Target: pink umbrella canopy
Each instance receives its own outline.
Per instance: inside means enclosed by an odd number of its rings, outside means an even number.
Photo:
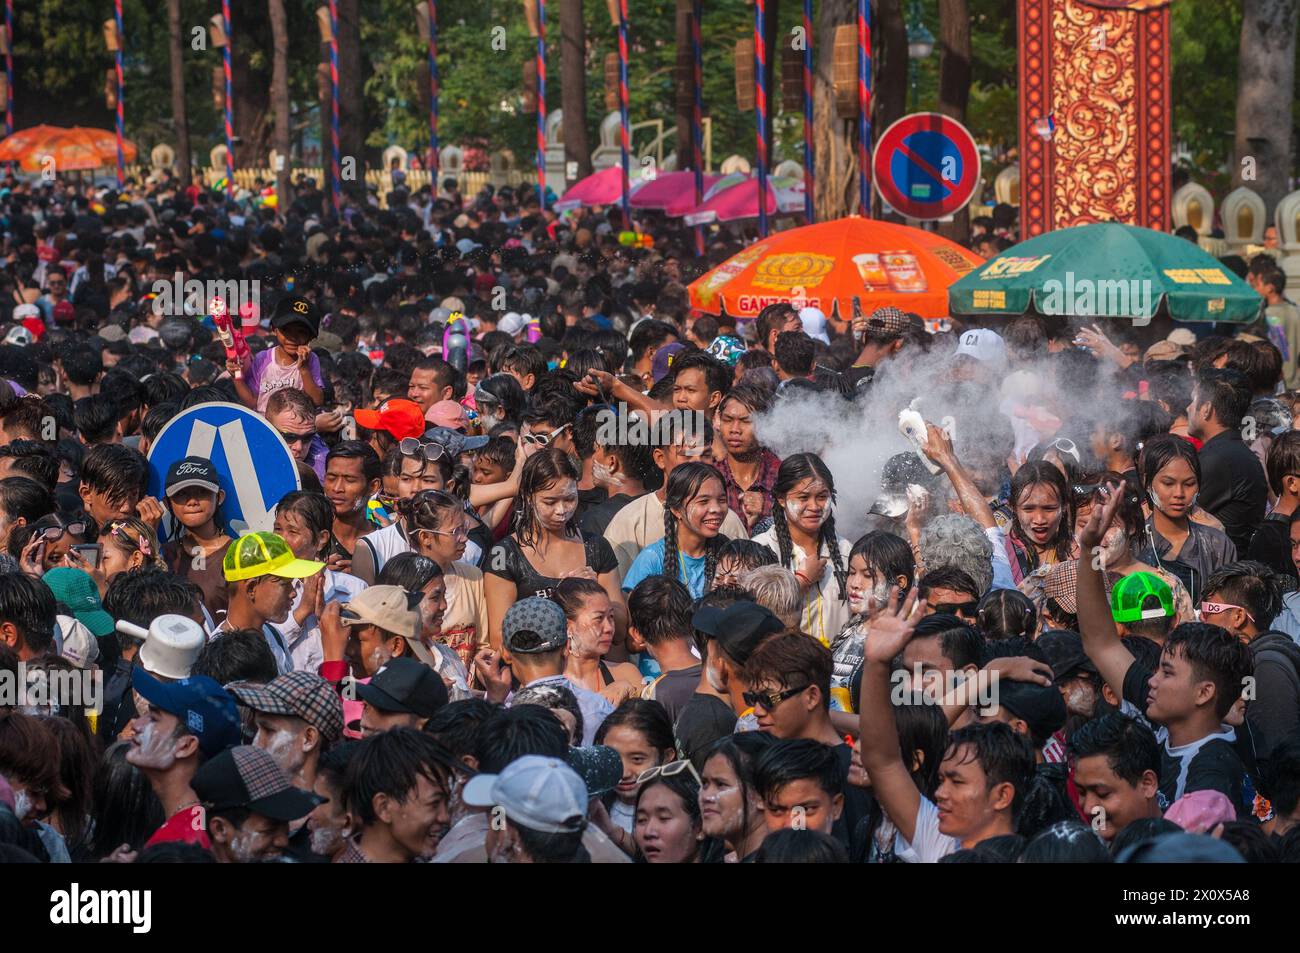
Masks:
[[[725,182],[716,182],[712,191],[698,207],[689,211],[684,217],[686,225],[708,224],[716,221],[723,222],[758,217],[758,178],[745,178],[728,186]],[[802,179],[769,177],[766,198],[768,214],[795,214],[804,211],[804,183]]]
[[[554,207],[557,211],[566,211],[582,207],[610,205],[621,203],[622,194],[622,167],[617,165],[592,174],[576,183],[555,202]],[[638,170],[630,170],[630,188],[635,189],[639,183]]]
[[[663,210],[669,216],[682,216],[695,208],[694,186],[696,174],[690,169],[659,174],[638,184],[630,198],[630,205],[635,208]],[[705,193],[720,179],[719,175],[706,173],[703,177]]]

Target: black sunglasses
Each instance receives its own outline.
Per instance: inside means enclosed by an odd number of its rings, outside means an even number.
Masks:
[[[302,433],[294,433],[279,431],[280,435],[287,445],[292,445],[303,443],[310,443],[317,435],[317,431],[313,431]]]
[[[764,692],[746,692],[742,694],[743,701],[752,708],[761,708],[765,711],[771,712],[784,701],[797,695],[809,688],[810,683],[799,687],[782,691]]]

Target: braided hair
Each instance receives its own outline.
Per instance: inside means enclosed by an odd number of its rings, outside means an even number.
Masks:
[[[711,479],[722,482],[722,478],[715,468],[707,464],[696,462],[680,464],[669,475],[664,506],[664,547],[662,576],[677,580],[679,571],[678,521],[673,509],[685,509],[691,500],[699,494],[705,482]],[[705,590],[710,587],[715,574],[719,556],[728,539],[720,534],[705,541]]]
[[[773,526],[778,543],[780,565],[790,569],[794,568],[793,543],[790,534],[783,499],[805,480],[821,480],[830,491],[832,505],[835,501],[836,495],[832,473],[820,457],[812,453],[799,453],[786,458],[781,464],[772,491],[775,503],[772,510]],[[847,601],[847,571],[838,542],[833,515],[828,514],[818,533],[815,559],[824,545],[827,549],[838,587],[840,601]]]

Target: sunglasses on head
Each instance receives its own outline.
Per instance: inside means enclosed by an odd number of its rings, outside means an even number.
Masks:
[[[645,770],[638,775],[636,781],[638,785],[644,784],[657,778],[668,778],[684,773],[689,773],[694,779],[697,785],[702,783],[699,774],[690,760],[682,759],[655,766]]]
[[[414,437],[405,437],[398,444],[401,455],[411,457],[421,456],[428,461],[436,461],[442,458],[447,451],[441,444],[431,441],[426,442]]]
[[[75,521],[64,523],[56,517],[53,523],[47,522],[43,524],[39,523],[34,527],[33,535],[39,535],[43,540],[52,542],[57,540],[66,533],[78,536],[84,536],[88,525],[83,521]]]
[[[1077,446],[1074,441],[1067,438],[1055,438],[1047,446],[1047,450],[1071,456],[1074,460],[1076,464],[1081,463],[1081,457]]]
[[[559,436],[562,432],[570,427],[570,424],[566,424],[549,433],[530,433],[521,436],[521,442],[526,444],[544,447],[548,446],[550,442]]]
[[[1200,612],[1202,617],[1209,614],[1217,614],[1225,612],[1232,609],[1239,609],[1245,613],[1247,617],[1251,622],[1255,621],[1253,615],[1243,607],[1237,605],[1222,603],[1218,603],[1205,601],[1200,604]]]
[[[741,695],[745,704],[755,709],[761,708],[765,711],[771,712],[783,702],[801,693],[810,687],[810,683],[796,688],[766,692],[746,692]]]

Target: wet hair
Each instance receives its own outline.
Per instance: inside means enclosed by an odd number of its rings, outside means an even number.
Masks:
[[[58,739],[43,717],[25,714],[8,707],[0,709],[0,774],[14,784],[20,783],[29,788],[48,791],[53,801],[64,796],[58,772]]]
[[[483,724],[498,710],[498,706],[482,698],[471,697],[448,703],[437,710],[425,723],[423,730],[433,736],[456,757],[474,756],[479,733]]]
[[[882,531],[872,531],[857,540],[850,551],[849,562],[859,556],[863,558],[870,572],[880,575],[892,586],[899,575],[906,578],[904,593],[915,583],[915,558],[907,541],[895,534]]]
[[[912,639],[938,637],[943,656],[952,662],[955,671],[973,665],[978,666],[982,664],[985,647],[984,637],[978,629],[961,621],[956,615],[937,613],[924,617],[916,627]]]
[[[452,511],[462,515],[465,511],[462,501],[448,492],[430,489],[417,491],[412,497],[397,500],[397,510],[405,522],[408,530],[436,530],[441,526],[447,512]]]
[[[44,432],[47,418],[55,418],[56,423],[61,423],[56,412],[59,401],[47,400],[32,395],[0,405],[0,429],[9,436],[44,441]],[[72,405],[71,399],[64,395],[57,395],[65,400],[70,412]],[[71,424],[70,418],[67,423]]]
[[[928,599],[930,593],[936,589],[949,589],[971,595],[970,601],[978,603],[980,596],[979,585],[970,575],[956,566],[944,565],[927,571],[918,582],[918,591],[921,598]]]
[[[1160,745],[1151,729],[1135,719],[1115,710],[1086,722],[1074,730],[1069,739],[1069,751],[1076,760],[1091,756],[1104,755],[1112,772],[1133,787],[1140,783],[1145,772],[1152,771],[1158,779],[1160,772]]]
[[[11,474],[15,476],[26,476],[38,483],[41,487],[53,488],[58,481],[59,471],[59,462],[52,450],[43,442],[18,438],[0,447],[0,459],[12,457]]]
[[[476,388],[476,395],[483,392],[505,411],[505,420],[514,424],[519,424],[527,407],[527,395],[518,380],[509,374],[495,373],[479,382]]]
[[[690,501],[698,495],[708,480],[716,480],[725,488],[725,484],[719,472],[712,465],[696,462],[688,462],[678,466],[669,474],[663,511],[664,524],[662,574],[670,579],[677,579],[679,574],[678,516],[673,512],[677,509],[685,511]],[[719,553],[727,541],[726,537],[719,534],[705,541],[704,589],[710,586],[715,575]]]
[[[376,795],[385,794],[399,803],[405,803],[414,793],[421,775],[450,793],[452,771],[464,769],[430,735],[410,727],[397,727],[374,735],[362,740],[348,764],[344,777],[342,795],[349,811],[357,816],[361,826],[371,826],[378,821],[373,802]]]
[[[332,541],[333,508],[328,499],[322,494],[310,491],[299,490],[285,494],[276,506],[277,515],[293,514],[301,520],[314,539],[322,532],[328,532]],[[326,548],[330,545],[327,541]]]
[[[754,863],[849,863],[848,851],[839,840],[820,831],[787,828],[769,833],[754,856]]]
[[[1276,840],[1265,833],[1255,821],[1230,820],[1223,823],[1217,839],[1234,847],[1247,863],[1279,863],[1282,859],[1282,852]]]
[[[1035,775],[1035,754],[1028,738],[1015,732],[1010,726],[1002,723],[972,724],[951,733],[945,757],[955,756],[964,749],[968,749],[965,760],[975,760],[984,772],[988,788],[1003,783],[1011,783],[1015,791],[1011,814],[1014,822],[1018,819]]]
[[[19,572],[0,573],[0,623],[11,623],[33,656],[52,651],[55,644],[54,635],[56,624],[57,607],[53,592],[42,582]]]
[[[508,475],[515,467],[517,448],[515,441],[509,438],[499,436],[490,438],[488,442],[479,450],[475,452],[474,456],[501,467]]]
[[[1203,589],[1203,599],[1210,601],[1223,601],[1246,608],[1260,632],[1268,630],[1282,610],[1283,589],[1281,579],[1267,566],[1254,560],[1244,560],[1219,566],[1205,583]],[[1210,598],[1217,595],[1224,599]]]
[[[525,463],[521,473],[514,520],[514,534],[521,545],[534,545],[541,537],[541,527],[536,515],[534,496],[558,481],[571,480],[575,482],[581,477],[567,454],[557,448],[548,446],[534,453]],[[578,512],[576,507],[565,526],[566,535],[577,535]]]
[[[1226,367],[1221,369],[1210,367],[1202,367],[1196,372],[1193,399],[1201,404],[1209,403],[1213,409],[1215,419],[1219,425],[1231,430],[1239,428],[1251,402],[1252,390],[1249,378],[1238,370]]]
[[[92,490],[106,495],[111,502],[118,502],[133,496],[141,499],[147,491],[148,465],[144,456],[138,451],[120,444],[102,444],[91,447],[80,466],[80,482]]]
[[[77,432],[84,443],[93,444],[109,440],[114,436],[119,420],[118,408],[113,398],[103,392],[78,399],[74,405],[74,418]]]
[[[1300,431],[1289,430],[1275,437],[1268,451],[1266,467],[1269,485],[1275,495],[1282,496],[1285,478],[1289,476],[1300,476]]]
[[[1111,857],[1104,843],[1090,827],[1076,820],[1065,820],[1056,822],[1030,839],[1018,859],[1018,863],[1111,863]]]
[[[1111,843],[1110,849],[1112,857],[1117,857],[1129,847],[1165,834],[1176,833],[1183,833],[1183,829],[1177,824],[1162,817],[1139,818],[1117,832]]]
[[[0,509],[11,523],[22,517],[29,525],[54,512],[54,500],[51,487],[44,486],[25,476],[11,476],[0,479]]]
[[[1055,536],[1048,544],[1054,549],[1058,561],[1068,559],[1073,543],[1074,522],[1072,501],[1064,476],[1054,465],[1041,461],[1034,463],[1027,463],[1020,467],[1012,478],[1009,499],[1013,517],[1010,533],[1022,546],[1029,559],[1031,569],[1037,568],[1039,564],[1037,549],[1019,522],[1018,503],[1035,486],[1049,486],[1056,494],[1060,509]]]
[[[836,500],[834,479],[830,470],[818,455],[810,453],[800,453],[789,456],[781,463],[772,490],[773,501],[792,492],[799,483],[809,479],[820,480],[828,487],[832,507]],[[829,555],[841,602],[847,602],[847,569],[840,548],[832,512],[828,510],[827,515],[818,532],[818,547],[825,546]],[[794,569],[793,543],[790,535],[785,506],[774,503],[772,510],[773,526],[779,549],[780,565]]]
[[[1155,437],[1146,443],[1139,457],[1138,467],[1144,489],[1150,491],[1159,472],[1176,460],[1182,460],[1190,467],[1199,485],[1201,481],[1201,468],[1198,453],[1191,443],[1183,437],[1171,434]]]
[[[777,795],[782,788],[791,783],[802,780],[813,780],[830,798],[842,794],[845,782],[835,748],[812,739],[780,739],[759,755],[754,768],[754,787],[765,802]]]
[[[680,333],[674,325],[665,321],[650,319],[638,323],[631,332],[628,342],[628,349],[632,363],[642,359],[648,350],[655,350],[672,339],[677,339]]]
[[[998,589],[989,591],[980,602],[977,613],[977,622],[986,637],[993,640],[1020,637],[1032,640],[1037,632],[1039,619],[1036,607],[1028,597],[1014,589]]]
[[[418,594],[432,581],[444,575],[438,564],[433,560],[413,552],[408,551],[395,555],[385,563],[376,580],[376,585],[391,585],[400,587],[410,593]]]
[[[1191,666],[1193,680],[1213,682],[1216,690],[1215,705],[1217,716],[1222,720],[1242,693],[1244,679],[1254,673],[1254,663],[1249,648],[1235,636],[1219,626],[1207,623],[1189,622],[1178,626],[1168,635],[1162,654],[1185,659]]]
[[[766,566],[774,566],[778,564],[778,557],[770,548],[749,539],[738,538],[729,540],[720,548],[718,556],[719,563],[726,558],[739,563],[739,573]]]
[[[750,685],[773,683],[783,688],[815,686],[819,689],[823,708],[829,711],[831,679],[833,668],[831,652],[819,640],[798,632],[787,632],[768,637],[756,647],[744,665],[743,678]]]
[[[92,385],[103,371],[102,356],[99,349],[86,344],[73,342],[65,345],[58,357],[68,381],[74,385],[86,387]]]
[[[740,404],[753,414],[765,413],[770,407],[772,398],[769,391],[752,383],[742,382],[732,387],[725,395],[719,406],[719,410],[729,402],[734,401]]]
[[[148,779],[141,770],[126,760],[126,755],[131,748],[130,742],[117,742],[108,747],[96,768],[92,783],[92,799],[95,823],[88,847],[91,857],[97,860],[106,857],[124,843],[134,851],[138,851],[166,819],[164,810]]]
[[[688,351],[677,356],[672,365],[671,371],[674,382],[683,371],[695,369],[701,371],[708,393],[717,393],[721,396],[727,392],[732,380],[732,370],[710,354],[700,351]]]
[[[726,761],[737,779],[741,795],[742,813],[741,830],[747,830],[750,822],[749,809],[750,794],[758,794],[755,782],[755,766],[760,757],[767,749],[776,744],[776,739],[766,732],[752,731],[726,735],[716,741],[696,757],[696,764],[702,774],[709,760],[719,756]]]
[[[640,733],[651,748],[660,751],[675,751],[676,746],[672,722],[665,707],[660,702],[633,697],[627,699],[603,720],[596,733],[594,740],[596,744],[603,744],[610,730],[618,726]]]
[[[207,675],[223,686],[239,680],[256,684],[266,684],[275,679],[279,673],[277,663],[263,632],[255,629],[227,630],[205,644],[193,666],[192,675]]]
[[[503,347],[492,355],[493,362],[501,373],[513,371],[521,376],[534,375],[534,391],[548,370],[548,361],[540,349],[533,344],[517,344]]]
[[[635,627],[643,640],[650,645],[658,645],[671,640],[693,637],[692,617],[693,607],[691,596],[685,585],[676,579],[662,575],[646,577],[631,590],[627,597],[627,605],[630,624]]]
[[[522,687],[516,692],[512,700],[512,707],[532,705],[552,712],[565,711],[575,720],[572,732],[573,744],[580,744],[585,734],[586,725],[575,693],[567,685],[557,682],[552,682]]]
[[[755,322],[758,343],[766,347],[772,331],[784,324],[791,315],[797,316],[798,312],[794,306],[787,301],[773,303],[766,306],[759,312]]]
[[[326,469],[330,461],[337,459],[357,459],[361,461],[362,474],[365,481],[369,483],[382,479],[382,461],[374,449],[370,444],[357,440],[343,440],[328,451],[326,459]]]
[[[499,773],[509,763],[526,755],[538,755],[565,759],[569,746],[567,733],[562,723],[548,710],[536,705],[525,705],[517,707],[495,709],[480,725],[473,752],[481,772],[491,774]]]
[[[192,616],[197,613],[202,594],[195,584],[156,566],[144,566],[137,569],[118,573],[110,582],[103,600],[103,608],[116,619],[127,621],[146,629],[157,616],[165,614]]]

